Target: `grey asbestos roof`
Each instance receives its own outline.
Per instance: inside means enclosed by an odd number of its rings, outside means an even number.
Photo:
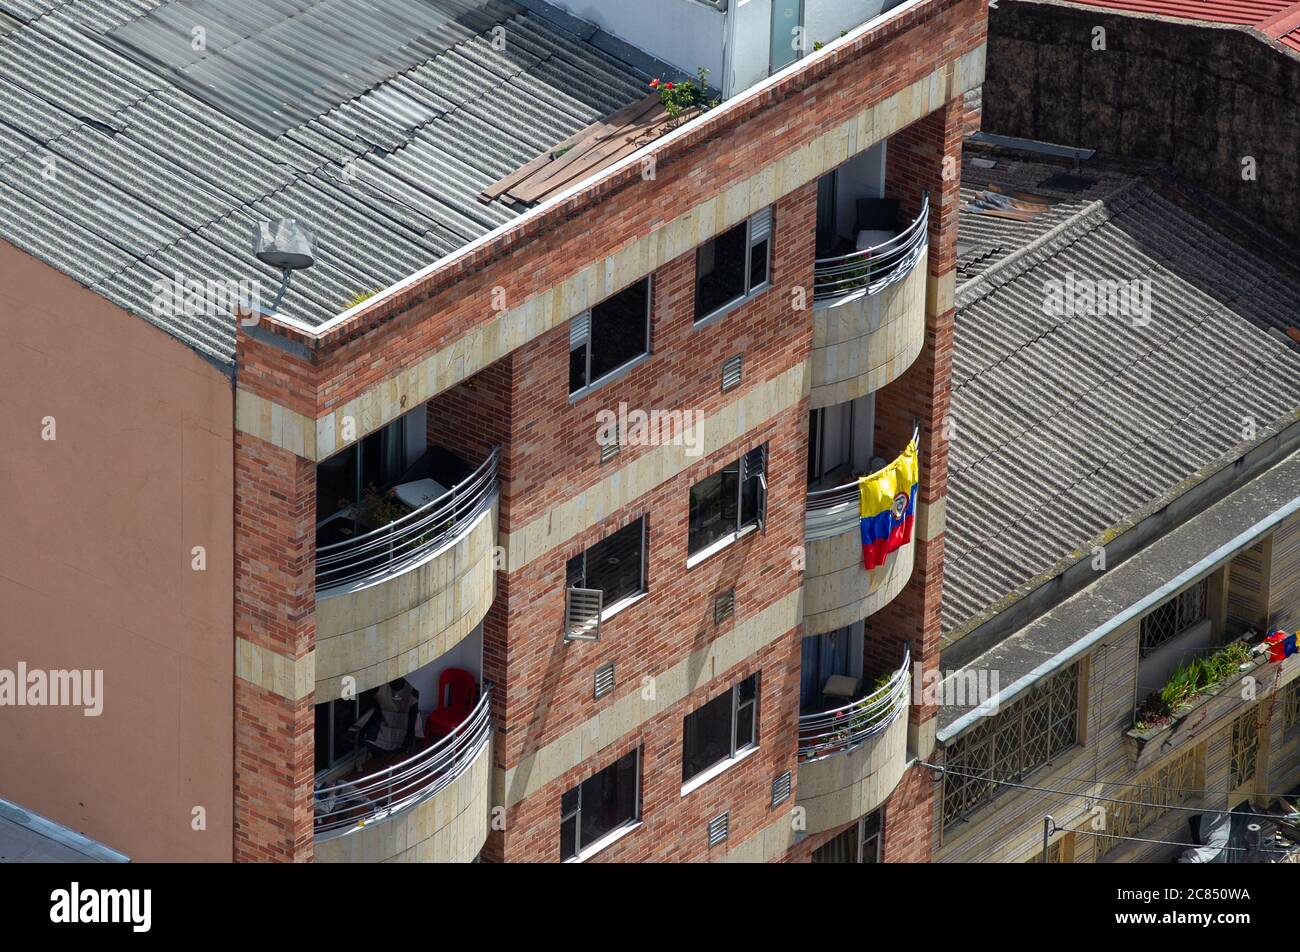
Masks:
[[[1095,581],[967,663],[967,669],[999,672],[999,704],[1005,704],[1021,689],[1071,661],[1070,650],[1079,650],[1081,641],[1095,645],[1128,620],[1141,615],[1223,558],[1226,551],[1238,551],[1271,529],[1296,509],[1296,488],[1300,483],[1300,452],[1293,453],[1163,535],[1117,567],[1100,574]],[[939,738],[945,741],[954,734],[953,725],[974,712],[968,704],[949,704],[939,707]],[[1244,544],[1239,536],[1252,530],[1250,542]]]
[[[387,74],[359,95],[342,83],[332,109],[314,105],[300,122],[301,102],[284,132],[271,135],[258,115],[237,113],[257,97],[226,97],[220,110],[184,87],[191,84],[165,65],[147,66],[116,51],[104,35],[146,17],[174,15],[172,8],[232,9],[244,0],[0,0],[0,68],[0,238],[56,267],[104,297],[154,323],[222,367],[233,364],[234,322],[225,317],[161,317],[152,305],[159,279],[259,280],[266,301],[278,284],[278,274],[253,257],[250,234],[255,220],[297,217],[316,234],[316,265],[297,274],[281,311],[313,325],[337,315],[355,295],[389,286],[513,218],[521,209],[477,200],[479,190],[575,132],[645,94],[645,63],[589,31],[572,33],[557,24],[579,24],[533,0],[400,0],[403,6],[451,6],[459,15],[422,46],[399,50],[386,69],[369,62],[367,76]],[[288,22],[305,10],[335,33],[383,28],[396,11],[375,0],[266,0],[258,9]],[[291,71],[296,59],[259,51],[258,60]],[[291,76],[277,92],[282,101],[314,77]],[[493,28],[503,26],[504,49],[493,48]],[[316,85],[310,103],[329,95]]]
[[[950,446],[942,617],[945,632],[963,626],[1070,555],[1232,450],[1262,440],[1270,425],[1300,407],[1300,354],[1279,330],[1298,325],[1300,286],[1135,179],[1103,198],[1092,202],[958,288],[952,385],[952,413],[957,427]],[[1067,274],[1090,279],[1151,280],[1150,322],[1138,327],[1131,318],[1085,313],[1052,316],[1044,305],[1049,280],[1065,281]],[[964,212],[959,227],[965,233],[971,221]],[[1255,435],[1245,432],[1245,418],[1254,422]]]
[[[0,863],[120,863],[129,861],[128,857],[94,840],[5,799],[0,798]]]

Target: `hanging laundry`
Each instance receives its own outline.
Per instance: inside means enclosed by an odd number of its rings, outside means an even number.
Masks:
[[[918,450],[915,438],[897,459],[877,472],[859,479],[861,535],[864,567],[869,570],[884,564],[887,555],[911,541],[919,476]]]

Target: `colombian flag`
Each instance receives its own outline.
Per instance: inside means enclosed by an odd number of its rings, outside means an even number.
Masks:
[[[917,443],[914,439],[898,458],[877,472],[859,479],[860,501],[860,522],[864,567],[869,570],[884,564],[887,555],[911,541],[919,472]]]
[[[1270,662],[1280,662],[1297,652],[1297,638],[1300,632],[1288,634],[1280,630],[1273,630],[1264,640],[1269,647],[1270,653]]]

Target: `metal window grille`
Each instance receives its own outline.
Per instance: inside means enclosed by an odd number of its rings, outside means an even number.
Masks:
[[[1115,795],[1114,799],[1129,802],[1109,803],[1106,808],[1105,829],[1097,836],[1095,858],[1099,859],[1124,842],[1126,837],[1137,836],[1176,806],[1181,806],[1193,799],[1202,791],[1204,745],[1189,750],[1162,766],[1146,773],[1132,786]]]
[[[1300,681],[1295,681],[1287,688],[1284,700],[1283,715],[1284,733],[1288,734],[1300,727]]]
[[[1047,855],[1047,862],[1051,864],[1072,863],[1074,854],[1074,842],[1075,834],[1071,832],[1059,837],[1049,845]],[[1030,863],[1043,863],[1043,857],[1041,849],[1036,849],[1026,861]]]
[[[1142,619],[1140,639],[1140,656],[1144,657],[1205,618],[1206,614],[1208,579],[1203,580],[1156,608]]]
[[[1232,726],[1229,791],[1234,790],[1254,780],[1260,742],[1259,731],[1259,722],[1257,710],[1253,708],[1235,719]]]
[[[999,781],[1019,781],[1076,743],[1077,734],[1078,702],[1077,667],[1071,667],[1040,682],[995,715],[981,719],[976,725],[946,747],[945,764],[952,771],[944,774],[943,797],[943,821],[945,828],[991,798],[1000,790]]]

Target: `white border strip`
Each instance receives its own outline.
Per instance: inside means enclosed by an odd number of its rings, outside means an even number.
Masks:
[[[1299,496],[1228,541],[1173,578],[1093,630],[1064,650],[1041,664],[994,696],[936,733],[938,742],[946,742],[970,727],[975,721],[1011,701],[1032,684],[1071,663],[1120,626],[1141,615],[1228,556],[1245,547],[1274,526],[1300,509]]]
[[[891,19],[932,0],[907,0],[903,3],[881,14],[828,44],[746,90],[742,95],[698,116],[612,165],[599,171],[525,213],[489,232],[320,325],[311,325],[286,315],[271,315],[275,321],[291,326],[309,336],[318,338],[341,323],[424,280],[432,274],[492,242],[536,217],[540,216],[598,182],[640,161],[646,155],[694,131],[694,126],[714,116],[738,109],[746,102],[821,58],[831,55]]]

